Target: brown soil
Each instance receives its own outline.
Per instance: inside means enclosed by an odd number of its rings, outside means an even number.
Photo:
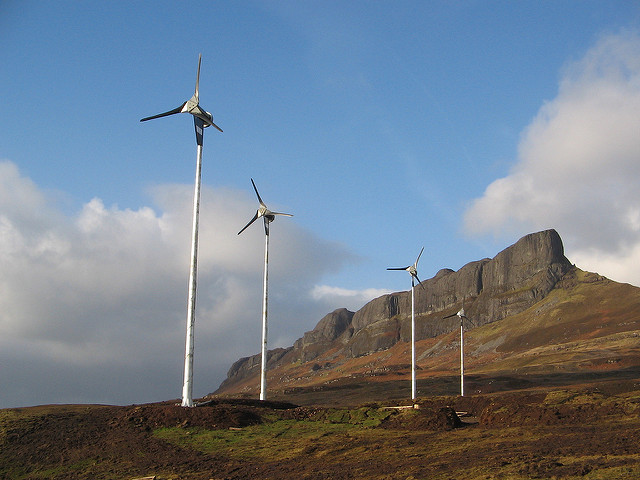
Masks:
[[[417,401],[419,408],[396,409],[380,403],[361,403],[358,409],[321,407],[310,403],[301,407],[286,403],[231,399],[214,399],[199,407],[188,409],[169,403],[134,406],[48,406],[0,410],[0,479],[131,479],[156,475],[157,480],[180,479],[339,479],[364,478],[384,479],[451,478],[640,478],[640,379],[635,378],[558,388],[537,386],[524,390],[477,394],[464,397],[446,396],[424,397]],[[220,432],[221,437],[238,436],[235,443],[210,445],[194,442],[197,436],[210,431]],[[161,439],[157,432],[163,427],[179,440]],[[341,391],[315,393],[321,397],[348,392],[345,386]],[[269,432],[268,425],[284,424],[283,430]],[[390,403],[411,405],[405,400]]]

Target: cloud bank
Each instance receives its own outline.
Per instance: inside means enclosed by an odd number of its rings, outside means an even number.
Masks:
[[[509,175],[494,181],[486,189],[483,196],[475,200],[466,211],[464,219],[465,230],[471,235],[492,234],[497,237],[511,237],[546,228],[556,228],[563,238],[567,256],[581,268],[601,273],[613,279],[640,285],[640,202],[640,64],[640,37],[635,33],[624,32],[602,37],[581,59],[568,65],[563,73],[556,98],[544,104],[521,137],[518,158]]]
[[[311,292],[312,298],[317,301],[322,301],[334,305],[339,304],[350,310],[355,311],[359,310],[365,304],[372,299],[392,292],[392,290],[371,288],[362,290],[355,290],[325,285],[316,285]]]
[[[192,185],[160,185],[151,190],[153,208],[148,206],[133,210],[105,206],[99,198],[89,201],[74,215],[66,214],[10,161],[0,162],[0,366],[0,408],[45,403],[137,403],[177,398],[181,393],[191,227]],[[260,351],[264,231],[258,222],[239,237],[237,233],[258,207],[251,193],[203,187],[202,195],[195,336],[194,395],[199,397],[216,389],[234,360]],[[358,258],[342,245],[327,242],[296,226],[295,219],[280,218],[272,225],[270,248],[270,347],[291,345],[294,340],[310,329],[345,297],[330,291],[318,296],[316,285],[326,273],[332,273]],[[366,293],[350,292],[361,301],[369,300]]]

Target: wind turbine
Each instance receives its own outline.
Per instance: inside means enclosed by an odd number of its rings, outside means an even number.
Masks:
[[[204,110],[199,106],[199,81],[201,62],[201,54],[199,54],[198,68],[194,95],[188,100],[178,107],[172,110],[162,113],[144,118],[140,120],[141,122],[180,113],[191,113],[194,117],[194,123],[198,118],[203,122],[204,127],[213,126],[222,133],[222,129],[215,124],[211,113]]]
[[[412,395],[412,400],[416,400],[416,365],[415,342],[415,308],[414,295],[415,279],[421,286],[421,283],[417,275],[417,265],[421,255],[422,255],[424,248],[423,246],[414,264],[406,267],[395,267],[387,268],[387,270],[406,270],[411,276],[411,340],[412,344],[411,349],[411,358],[412,362],[411,369]]]
[[[461,396],[464,396],[464,319],[468,322],[473,324],[469,318],[465,315],[464,306],[464,300],[463,303],[463,307],[456,313],[442,318],[444,319],[451,318],[457,316],[460,320],[460,358],[461,380],[460,388],[461,392]]]
[[[221,132],[223,131],[214,123],[211,113],[205,111],[199,105],[199,81],[201,61],[201,53],[199,57],[195,89],[194,95],[180,106],[172,110],[166,112],[141,119],[141,122],[180,113],[188,113],[193,114],[197,146],[197,159],[194,194],[192,232],[191,255],[188,297],[187,322],[184,375],[182,397],[182,407],[192,407],[193,375],[194,332],[197,274],[197,256],[201,174],[204,127],[212,126]]]
[[[261,366],[260,395],[260,400],[266,400],[266,394],[267,390],[266,381],[267,349],[267,324],[268,302],[268,263],[269,241],[269,224],[274,221],[276,215],[294,216],[290,214],[270,211],[259,195],[258,190],[252,178],[251,181],[260,205],[255,215],[247,224],[247,225],[238,232],[238,236],[260,217],[264,219],[265,239],[264,272],[263,285],[262,331]]]

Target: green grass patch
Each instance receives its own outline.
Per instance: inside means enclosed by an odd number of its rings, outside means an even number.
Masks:
[[[273,416],[263,417],[263,423],[239,429],[213,430],[202,428],[183,428],[177,427],[157,429],[153,432],[154,436],[184,448],[194,449],[207,454],[221,454],[236,459],[254,458],[259,459],[268,459],[272,461],[292,459],[302,455],[324,456],[328,453],[343,450],[345,445],[350,445],[350,435],[363,436],[375,436],[374,429],[394,412],[374,407],[362,407],[355,409],[332,409],[320,410],[306,420],[297,420],[277,418]]]
[[[70,474],[78,475],[97,464],[97,460],[88,458],[69,465],[43,466],[28,469],[22,466],[0,468],[0,478],[5,479],[19,480],[34,479],[49,479]]]
[[[314,421],[284,420],[279,420],[274,422],[246,427],[239,430],[210,430],[202,428],[183,428],[177,427],[156,429],[153,433],[156,437],[185,448],[192,448],[207,454],[222,453],[229,457],[238,459],[251,458],[261,458],[273,460],[281,460],[298,456],[316,440],[329,435],[344,435],[356,426],[346,423],[330,423]]]
[[[543,403],[547,405],[558,405],[562,404],[573,405],[601,404],[606,402],[606,397],[604,394],[597,392],[577,392],[561,390],[559,391],[554,391],[547,394]]]
[[[331,409],[327,410],[323,418],[317,418],[333,423],[345,423],[355,425],[360,425],[366,427],[377,427],[387,418],[392,415],[392,411],[378,408],[361,407],[357,409]]]

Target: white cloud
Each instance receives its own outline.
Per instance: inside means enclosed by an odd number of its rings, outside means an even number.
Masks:
[[[556,98],[544,104],[522,136],[517,161],[507,177],[498,179],[489,185],[482,197],[474,201],[465,214],[465,229],[473,235],[492,233],[496,236],[522,234],[539,229],[556,228],[565,242],[567,256],[582,268],[597,271],[614,279],[640,285],[640,274],[635,267],[640,243],[640,111],[640,37],[628,32],[604,37],[578,61],[568,65],[564,72]]]
[[[356,311],[368,302],[376,298],[386,294],[392,293],[392,290],[371,288],[362,290],[354,290],[325,285],[316,285],[313,289],[311,293],[312,298],[317,301],[324,301],[332,305],[340,305],[352,311]]]
[[[100,199],[92,199],[74,216],[66,215],[10,162],[0,162],[0,362],[1,406],[57,402],[90,401],[125,403],[161,400],[178,396],[181,390],[187,286],[191,231],[192,187],[187,185],[162,185],[150,191],[160,214],[149,206],[135,210],[106,207]],[[194,395],[205,395],[216,388],[235,359],[259,352],[264,234],[260,222],[238,237],[237,232],[253,214],[257,205],[250,193],[203,187],[199,249]],[[327,242],[296,226],[294,219],[278,219],[271,227],[270,260],[270,346],[288,346],[328,312],[325,300],[312,302],[311,289],[325,274],[339,269],[354,256],[343,246]]]

